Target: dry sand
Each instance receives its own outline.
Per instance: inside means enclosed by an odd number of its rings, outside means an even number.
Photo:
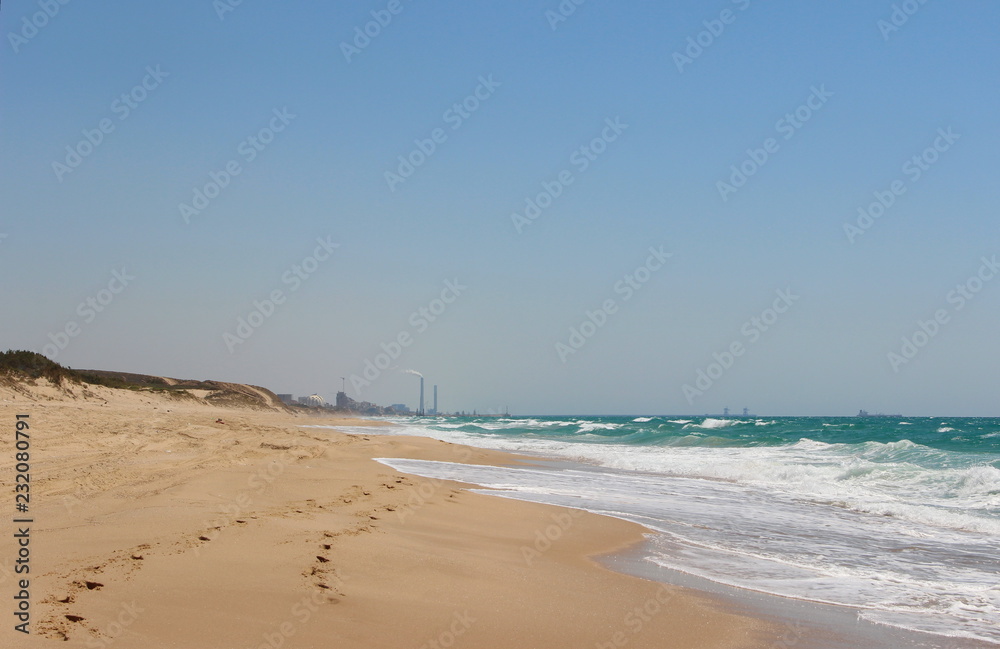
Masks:
[[[0,647],[64,646],[167,649],[454,647],[505,648],[679,647],[686,648],[773,647],[783,631],[769,623],[727,612],[721,604],[696,592],[610,572],[589,558],[640,541],[644,529],[631,523],[575,511],[470,493],[457,483],[434,481],[398,473],[371,458],[401,457],[484,463],[510,463],[515,457],[421,438],[339,433],[302,424],[355,425],[363,422],[340,419],[319,420],[283,412],[224,408],[162,394],[92,387],[84,397],[77,386],[71,395],[44,383],[28,388],[0,387],[0,467],[11,513],[15,414],[29,414],[31,426],[31,637],[14,631],[15,618],[5,610]],[[15,591],[13,523],[7,521],[0,550],[0,590],[10,612]]]

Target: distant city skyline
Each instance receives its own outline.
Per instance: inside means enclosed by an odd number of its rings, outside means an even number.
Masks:
[[[383,404],[415,402],[414,369],[442,388],[441,410],[510,411],[517,414],[606,414],[755,412],[764,415],[854,415],[860,410],[922,415],[995,415],[1000,312],[996,167],[1000,5],[982,0],[955,4],[852,0],[778,5],[750,0],[623,5],[542,0],[506,5],[373,1],[312,6],[182,0],[168,4],[110,3],[3,3],[2,69],[0,270],[5,276],[0,348],[35,350],[72,367],[252,383],[295,395],[346,393],[353,399]]]

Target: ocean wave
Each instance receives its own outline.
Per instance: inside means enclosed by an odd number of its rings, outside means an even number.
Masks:
[[[966,469],[958,479],[954,488],[954,494],[959,497],[970,498],[988,498],[992,496],[1000,496],[1000,469],[989,465],[984,465]],[[988,503],[994,507],[1000,502]]]
[[[803,437],[794,444],[789,447],[790,448],[800,450],[824,450],[843,445],[833,445],[828,443],[810,439],[810,438]]]
[[[973,532],[1000,534],[1000,521],[990,508],[1000,507],[1000,469],[990,466],[947,468],[926,468],[910,462],[880,462],[855,454],[845,454],[846,445],[831,445],[806,439],[787,447],[731,447],[725,438],[692,435],[677,437],[655,448],[609,445],[599,448],[565,447],[563,452],[576,459],[616,469],[698,479],[709,479],[761,487],[819,503],[841,502],[845,508],[864,513],[898,517],[911,522]],[[908,441],[880,445],[883,454],[890,445],[905,450],[919,447]]]
[[[631,420],[635,422],[643,423],[648,422],[652,420],[652,417],[637,417]]]
[[[621,428],[622,424],[579,421],[575,423],[580,426],[579,427],[578,433],[584,433],[596,430],[615,430]]]
[[[690,423],[685,424],[684,428],[695,427],[706,429],[716,429],[728,427],[737,424],[746,423],[737,420],[729,419],[706,418],[701,423],[697,424]]]
[[[985,518],[950,509],[890,501],[878,502],[860,502],[856,500],[848,502],[849,508],[859,512],[891,517],[905,521],[944,529],[993,535],[1000,535],[1000,521]]]

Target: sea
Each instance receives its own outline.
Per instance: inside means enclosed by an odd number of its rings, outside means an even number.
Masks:
[[[970,646],[1000,646],[1000,418],[625,416],[567,417],[490,417],[393,417],[390,427],[363,431],[426,436],[454,443],[531,455],[538,460],[525,465],[498,467],[392,458],[380,460],[402,472],[481,485],[480,491],[511,498],[578,508],[640,523],[651,531],[640,558],[650,565],[733,588],[810,602],[848,607],[867,623],[973,642]]]

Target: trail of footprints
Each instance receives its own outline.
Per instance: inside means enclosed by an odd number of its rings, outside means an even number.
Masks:
[[[301,574],[311,586],[327,592],[327,602],[336,603],[345,596],[343,585],[350,578],[333,565],[334,543],[338,537],[377,532],[378,510],[395,511],[397,507],[391,504],[376,508],[363,506],[372,496],[371,489],[353,484],[338,500],[325,505],[320,504],[313,498],[291,508],[258,513],[232,519],[230,523],[210,527],[198,533],[196,537],[178,540],[170,544],[144,544],[115,554],[101,564],[69,571],[58,576],[58,580],[66,584],[61,591],[41,601],[53,610],[39,622],[38,631],[42,637],[66,641],[84,636],[101,638],[100,630],[84,617],[72,612],[81,595],[100,591],[108,580],[128,580],[134,572],[138,571],[146,557],[153,553],[182,554],[199,548],[217,539],[226,527],[248,525],[251,521],[272,516],[311,516],[322,511],[331,510],[347,505],[354,505],[352,514],[362,520],[351,526],[334,531],[325,531],[311,542],[316,544],[317,553],[314,560]],[[387,479],[379,486],[389,490],[412,485],[412,481],[405,477],[379,476]],[[400,502],[406,500],[401,492]]]
[[[62,590],[42,600],[41,603],[50,606],[53,611],[41,619],[38,628],[40,636],[68,642],[71,630],[76,638],[80,632],[95,638],[100,637],[98,630],[88,623],[86,618],[71,611],[79,596],[88,592],[99,591],[106,585],[102,583],[112,576],[118,579],[128,580],[133,573],[140,569],[144,555],[152,546],[144,544],[127,551],[117,553],[102,563],[84,568],[70,571],[59,576],[59,580],[66,583]]]
[[[331,591],[326,599],[332,603],[338,603],[345,595],[342,587],[347,577],[341,574],[336,567],[332,566],[330,556],[333,544],[324,541],[330,541],[335,535],[329,532],[324,532],[322,537],[318,543],[319,551],[314,561],[302,574],[311,585],[322,590]]]

